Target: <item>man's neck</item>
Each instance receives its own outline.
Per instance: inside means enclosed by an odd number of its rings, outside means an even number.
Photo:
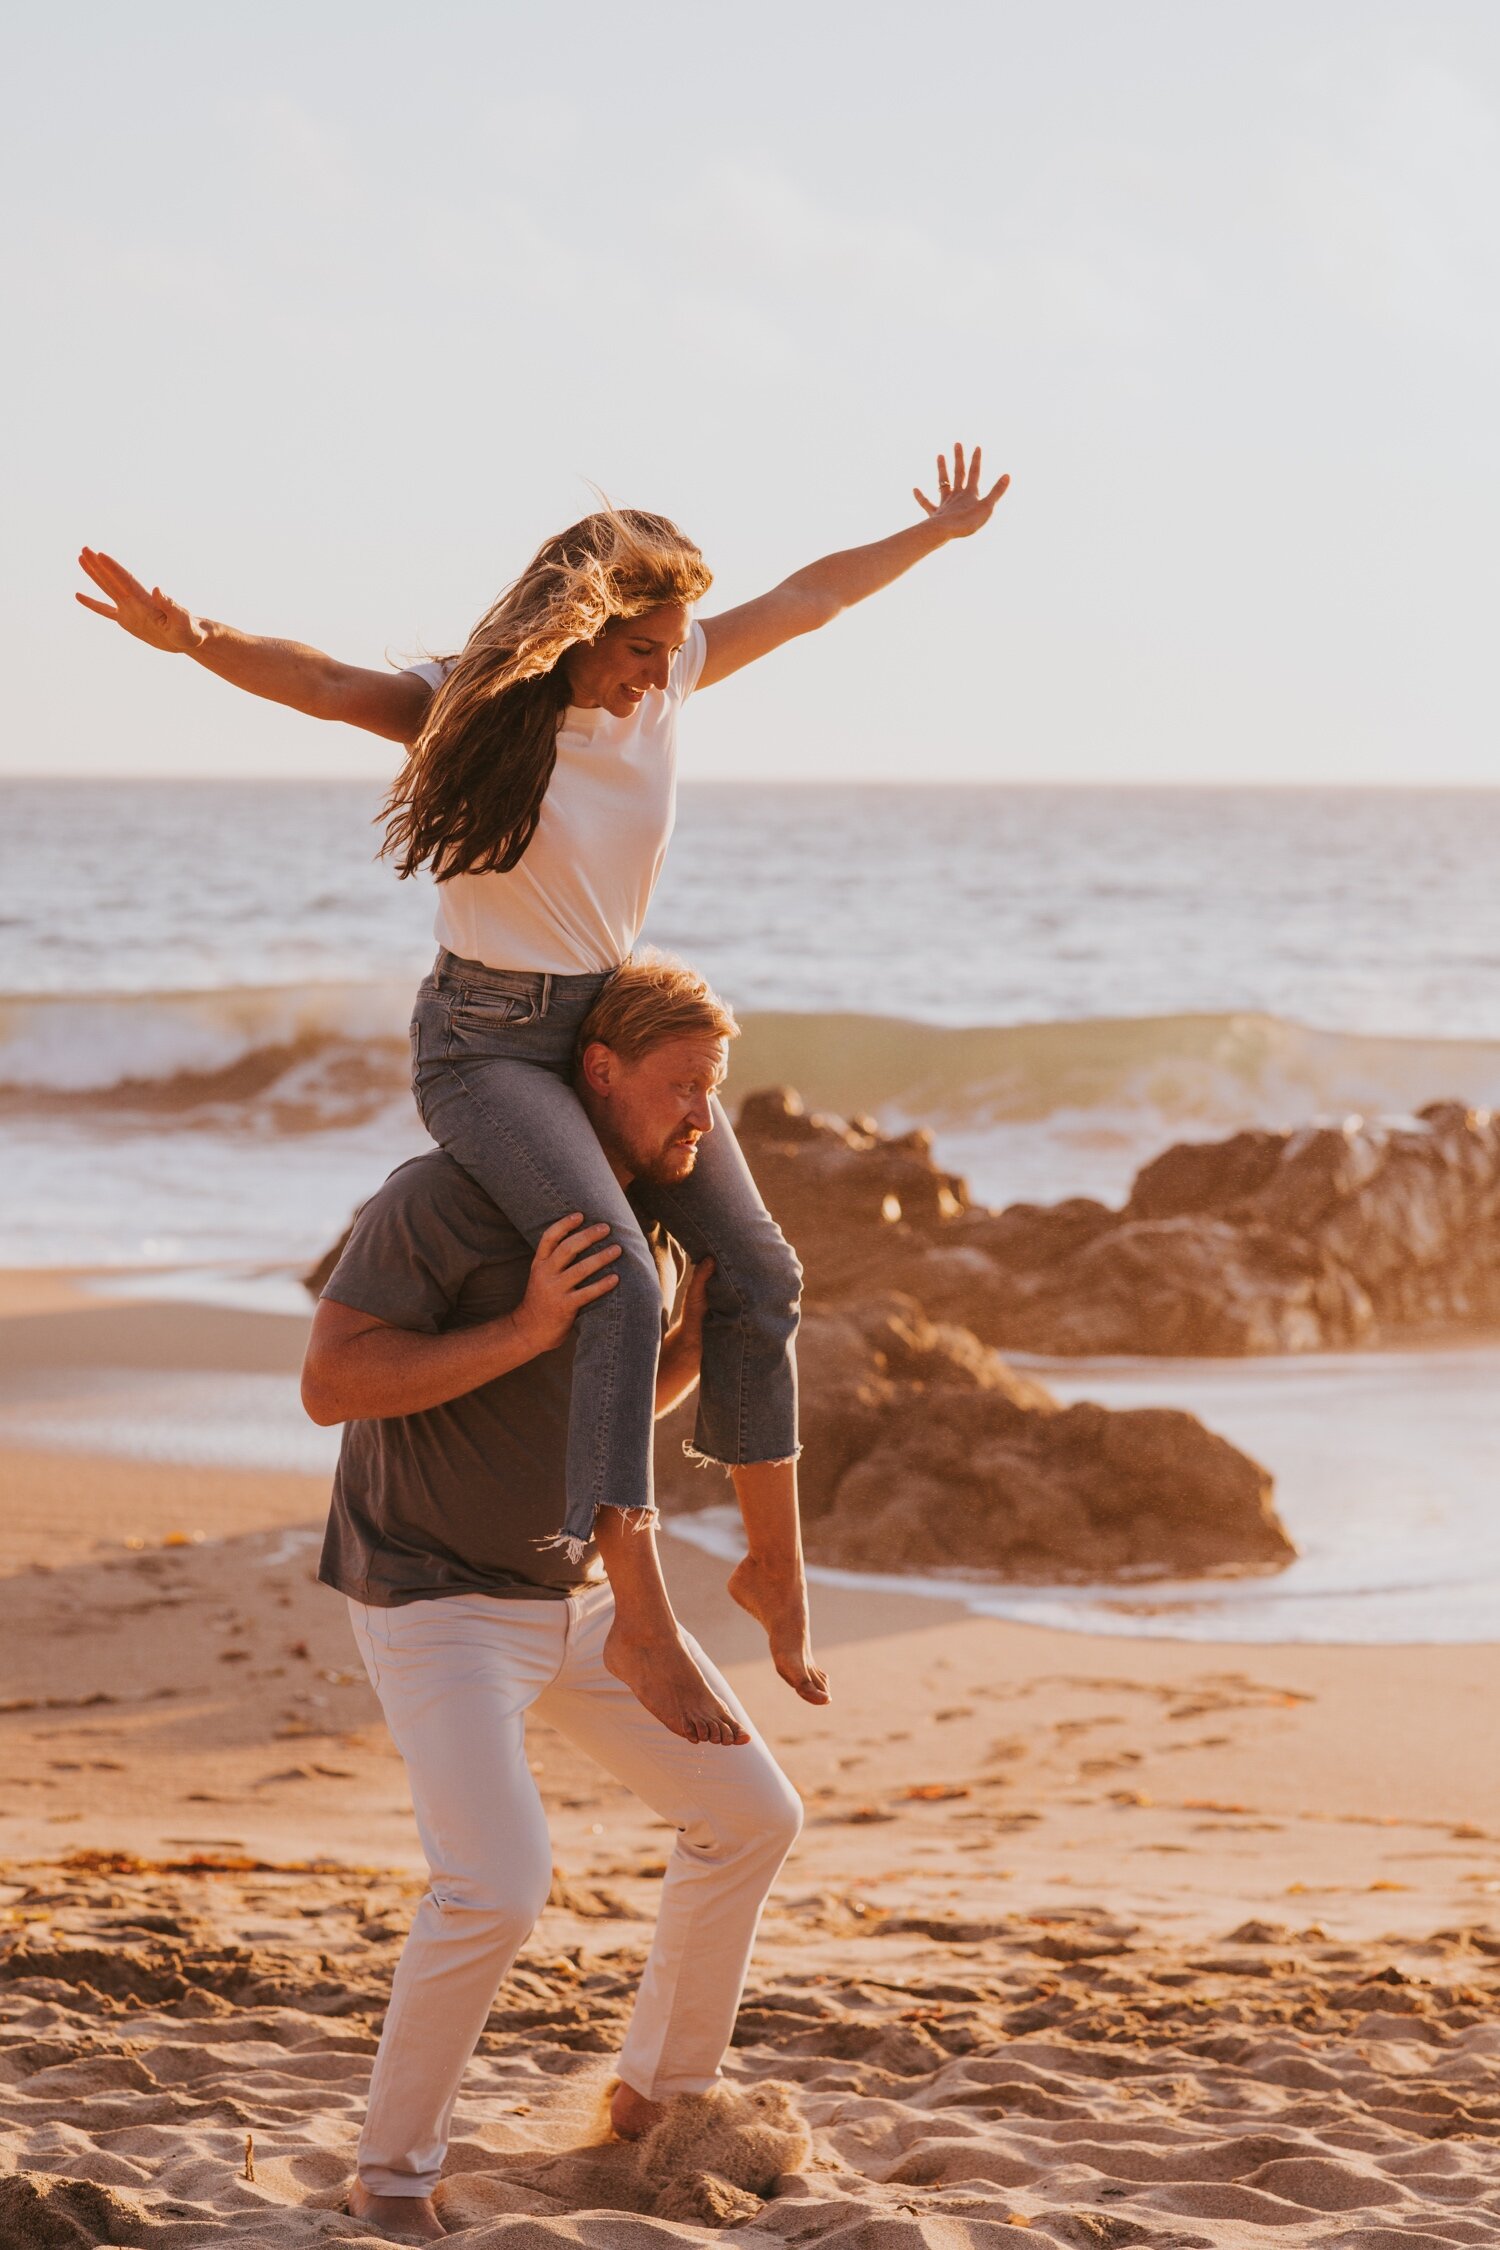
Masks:
[[[590,1099],[587,1090],[580,1086],[579,1091],[583,1106],[616,1182],[623,1189],[628,1189],[635,1176],[634,1168],[616,1145],[609,1129],[609,1118],[594,1101]]]

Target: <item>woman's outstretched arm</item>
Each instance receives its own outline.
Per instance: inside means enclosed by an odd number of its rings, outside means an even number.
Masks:
[[[703,623],[708,651],[698,686],[712,685],[790,640],[825,625],[846,608],[889,585],[921,559],[952,540],[970,536],[986,524],[1010,481],[1007,473],[986,492],[981,485],[982,447],[966,463],[963,445],[955,445],[951,475],[945,455],[937,457],[937,501],[914,489],[925,519],[880,541],[828,555],[799,571],[762,596]]]
[[[320,719],[345,723],[404,744],[418,734],[432,690],[416,676],[347,665],[311,647],[289,641],[253,636],[190,612],[155,587],[149,591],[109,555],[84,547],[79,556],[80,567],[107,598],[101,601],[79,592],[76,600],[153,648],[186,656],[236,687]]]

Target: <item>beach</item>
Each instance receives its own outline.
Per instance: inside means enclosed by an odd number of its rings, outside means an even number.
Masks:
[[[723,1589],[735,1527],[700,1478],[675,1491],[662,1545],[678,1610],[728,1676],[805,1800],[806,1829],[771,1898],[725,2077],[734,2097],[791,2083],[812,2143],[788,2142],[780,2182],[647,2181],[599,2107],[649,1936],[669,1832],[557,1735],[531,1730],[558,1866],[552,1900],[494,2010],[463,2089],[439,2211],[466,2242],[524,2250],[722,2240],[935,2250],[1023,2239],[1067,2246],[1473,2243],[1500,2233],[1491,2143],[1500,2133],[1500,1781],[1490,1749],[1500,1664],[1493,1407],[1500,1343],[1478,1330],[1389,1348],[1216,1359],[1006,1356],[1061,1403],[1187,1410],[1267,1469],[1296,1558],[1272,1572],[1042,1583],[966,1577],[956,1555],[921,1579],[814,1568],[816,1642],[835,1689],[827,1712],[798,1704]],[[307,1422],[295,1386],[310,1309],[298,1277],[388,1169],[423,1144],[408,1092],[405,1015],[426,954],[430,899],[372,866],[360,784],[34,784],[10,785],[20,855],[0,1016],[0,1489],[0,2250],[95,2242],[287,2244],[374,2238],[341,2210],[390,1975],[423,1878],[407,1789],[336,1596],[313,1581],[338,1433]],[[1497,817],[1488,796],[1307,793],[1188,791],[806,791],[789,834],[784,790],[685,791],[679,842],[647,934],[708,970],[742,1011],[729,1100],[781,1082],[835,1114],[924,1127],[979,1202],[1125,1197],[1135,1168],[1172,1143],[1500,1095],[1480,938]],[[177,882],[206,832],[237,835],[233,883]],[[822,897],[813,866],[834,817],[849,849]],[[755,2138],[743,2103],[720,2171]],[[102,880],[122,840],[138,880]]]
[[[475,2245],[695,2241],[961,2246],[1011,2239],[1176,2245],[1284,2240],[1350,2245],[1489,2240],[1500,2225],[1491,2143],[1499,2133],[1500,1784],[1490,1747],[1500,1654],[1492,1644],[1258,1646],[1056,1632],[902,1591],[816,1586],[817,1639],[836,1693],[827,1712],[799,1705],[774,1677],[711,1552],[671,1536],[664,1551],[679,1612],[727,1673],[804,1798],[808,1823],[769,1906],[727,2075],[734,2087],[794,2083],[813,2146],[773,2199],[692,2222],[655,2215],[623,2145],[602,2145],[596,2110],[648,1937],[667,1834],[646,1810],[554,1733],[532,1732],[558,1867],[553,1900],[495,2010],[462,2094],[440,2212]],[[387,1980],[422,1878],[406,1789],[335,1595],[312,1582],[327,1487],[324,1473],[28,1447],[2,1455],[0,1836],[0,2242],[371,2240],[339,2212]],[[123,1398],[181,1372],[293,1382],[306,1317],[111,1295],[57,1270],[6,1276],[0,1334],[6,1368],[109,1370]]]

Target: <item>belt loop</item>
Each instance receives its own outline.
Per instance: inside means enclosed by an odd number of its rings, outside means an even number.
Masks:
[[[544,1018],[549,1012],[553,977],[551,973],[543,973],[540,1012]]]

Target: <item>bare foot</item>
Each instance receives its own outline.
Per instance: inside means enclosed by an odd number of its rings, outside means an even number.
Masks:
[[[660,2120],[666,2106],[662,2103],[650,2101],[621,2080],[615,2087],[610,2104],[610,2114],[613,2130],[622,2139],[635,2140],[643,2137]]]
[[[811,1659],[805,1582],[799,1575],[775,1576],[753,1556],[747,1555],[736,1567],[727,1582],[730,1596],[765,1628],[772,1658],[779,1675],[806,1701],[823,1705],[832,1700],[827,1678]]]
[[[367,2222],[378,2232],[395,2240],[434,2241],[446,2238],[447,2232],[436,2214],[430,2197],[378,2195],[368,2190],[356,2179],[349,2192],[346,2206],[349,2213]]]
[[[617,1615],[606,1639],[602,1656],[609,1671],[627,1686],[649,1713],[674,1733],[692,1742],[737,1746],[749,1742],[748,1734],[713,1691],[678,1633],[670,1631],[648,1636],[626,1636]]]

